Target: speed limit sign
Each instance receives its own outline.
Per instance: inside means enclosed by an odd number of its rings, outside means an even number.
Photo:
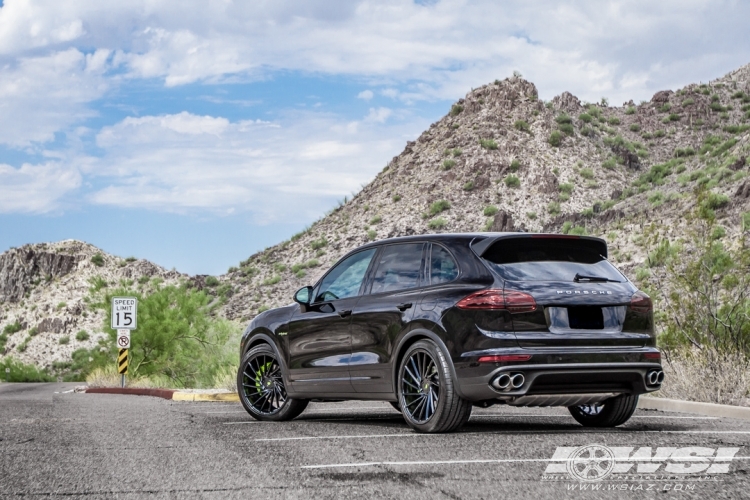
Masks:
[[[137,299],[133,297],[112,297],[111,322],[111,328],[115,330],[134,330],[137,326]]]

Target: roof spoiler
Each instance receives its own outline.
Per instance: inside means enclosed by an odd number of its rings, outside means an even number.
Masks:
[[[606,241],[601,238],[589,236],[583,236],[545,233],[518,233],[491,233],[485,238],[475,238],[470,245],[471,249],[480,257],[493,245],[500,240],[528,238],[539,239],[554,239],[577,240],[586,240],[587,246],[594,247],[605,260],[608,256]]]

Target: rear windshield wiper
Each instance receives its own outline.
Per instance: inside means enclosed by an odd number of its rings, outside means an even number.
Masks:
[[[620,281],[610,279],[605,277],[597,276],[582,275],[577,272],[573,280],[576,282],[584,281],[591,282],[618,282]]]

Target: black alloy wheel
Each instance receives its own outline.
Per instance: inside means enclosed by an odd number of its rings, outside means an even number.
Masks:
[[[411,346],[403,356],[400,367],[398,393],[400,410],[408,424],[417,431],[426,433],[449,432],[457,429],[467,422],[471,412],[471,403],[462,399],[455,391],[455,382],[445,356],[435,343],[429,340],[420,340]]]
[[[267,345],[261,345],[250,350],[243,358],[238,372],[237,381],[238,391],[242,405],[250,415],[259,420],[270,421],[280,421],[293,419],[303,412],[309,401],[289,398],[284,383],[282,372],[282,367],[273,349]]]
[[[567,408],[575,420],[585,427],[612,427],[620,425],[626,422],[632,415],[636,409],[639,397],[638,395],[622,395],[608,399],[600,403],[572,406]]]

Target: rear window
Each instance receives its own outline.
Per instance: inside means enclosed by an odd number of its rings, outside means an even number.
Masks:
[[[592,276],[619,282],[625,281],[624,276],[600,254],[601,244],[587,240],[547,238],[513,238],[496,241],[482,256],[505,280],[518,281],[574,281],[575,275]]]

